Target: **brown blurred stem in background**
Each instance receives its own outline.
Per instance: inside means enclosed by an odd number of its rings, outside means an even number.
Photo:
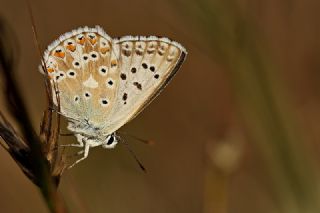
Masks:
[[[279,78],[277,67],[270,56],[266,42],[260,34],[251,11],[246,6],[253,8],[252,2],[229,0],[224,1],[218,0],[208,0],[189,1],[174,0],[175,8],[183,14],[184,19],[192,22],[199,32],[190,32],[201,38],[214,61],[220,63],[225,69],[232,84],[232,90],[236,98],[236,110],[244,123],[250,144],[257,149],[265,165],[260,165],[265,168],[273,187],[266,187],[280,212],[319,212],[319,204],[318,178],[312,157],[307,156],[307,150],[297,127],[297,121],[291,105],[286,102],[285,91]],[[289,11],[295,6],[295,1],[283,1]],[[205,196],[211,196],[211,202],[215,202],[215,191],[221,189],[212,189],[211,194],[206,192]],[[206,179],[205,188],[216,185],[209,182],[214,180]],[[212,209],[206,212],[229,212],[225,209],[214,211]],[[204,198],[205,202],[210,202],[210,198]],[[213,169],[206,165],[208,170]]]
[[[57,115],[54,117],[51,110],[45,110],[43,120],[41,124],[40,135],[39,137],[34,129],[22,96],[18,88],[17,82],[14,75],[17,67],[18,61],[19,50],[16,37],[8,25],[4,20],[0,19],[0,72],[3,84],[4,84],[2,89],[5,95],[5,104],[19,131],[16,131],[0,110],[0,138],[4,141],[0,141],[1,145],[5,148],[21,169],[32,182],[39,187],[42,194],[51,212],[67,212],[62,201],[57,192],[58,187],[61,175],[65,167],[62,160],[62,155],[59,155],[57,147],[57,135],[59,128]],[[48,106],[52,105],[50,97],[51,88],[47,86],[51,84],[46,84],[48,101]]]

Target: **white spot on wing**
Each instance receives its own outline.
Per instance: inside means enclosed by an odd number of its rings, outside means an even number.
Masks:
[[[96,88],[98,87],[98,83],[92,76],[91,74],[90,77],[85,81],[83,83],[84,86],[90,88]]]

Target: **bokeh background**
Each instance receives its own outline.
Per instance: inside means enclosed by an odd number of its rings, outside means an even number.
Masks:
[[[135,35],[163,35],[178,41],[186,47],[189,54],[179,73],[161,95],[134,120],[125,126],[123,130],[137,136],[156,141],[155,145],[150,146],[137,142],[131,138],[125,137],[147,168],[147,175],[141,171],[126,149],[121,145],[113,150],[93,149],[86,160],[64,174],[59,189],[68,207],[70,212],[159,213],[193,213],[310,212],[320,212],[319,162],[320,138],[320,2],[316,0],[189,0],[123,0],[119,1],[95,0],[54,0],[33,0],[31,3],[42,49],[64,32],[83,26],[101,25],[110,36]],[[30,19],[25,2],[20,0],[0,0],[0,16],[9,24],[16,34],[20,50],[17,77],[35,127],[38,128],[45,105],[45,94],[42,76],[37,70],[39,59],[33,40]],[[24,175],[5,150],[0,148],[0,212],[49,212],[38,190]],[[75,138],[62,138],[62,143],[73,143]],[[1,111],[6,112],[1,98]]]

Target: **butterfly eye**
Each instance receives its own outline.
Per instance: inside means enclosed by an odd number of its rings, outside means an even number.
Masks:
[[[103,148],[110,149],[115,147],[118,142],[117,142],[115,134],[110,134],[112,135],[107,136],[106,140],[102,146]]]
[[[107,145],[111,145],[115,140],[113,135],[111,135],[108,140],[107,143]]]

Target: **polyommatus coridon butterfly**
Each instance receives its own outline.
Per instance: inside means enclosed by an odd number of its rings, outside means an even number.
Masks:
[[[83,157],[77,160],[71,167],[87,157],[90,147],[101,146],[105,148],[114,148],[118,141],[115,132],[122,126],[139,114],[163,89],[177,72],[187,54],[186,49],[178,43],[163,37],[149,36],[126,36],[114,39],[108,36],[100,26],[93,28],[86,27],[76,29],[61,36],[48,47],[44,54],[44,62],[53,90],[53,102],[60,105],[60,113],[68,119],[68,128],[76,136],[78,143],[68,146],[84,147]]]

